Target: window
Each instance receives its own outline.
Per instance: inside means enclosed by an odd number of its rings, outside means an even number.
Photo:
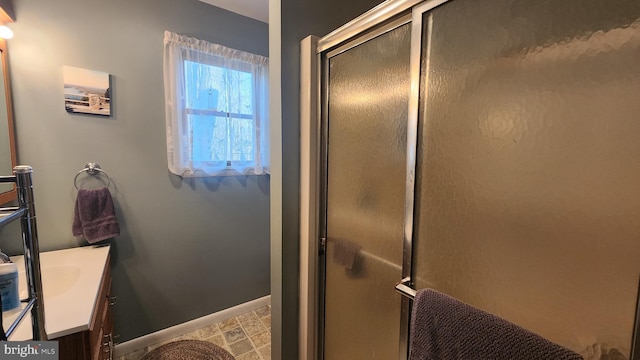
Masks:
[[[168,161],[170,171],[183,177],[191,177],[269,174],[268,136],[268,58],[165,31],[164,71]]]

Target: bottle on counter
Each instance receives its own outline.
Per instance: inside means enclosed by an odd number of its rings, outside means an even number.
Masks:
[[[12,262],[5,254],[0,253],[0,293],[2,301],[1,307],[3,313],[10,313],[20,308],[18,277],[18,270],[16,264]]]

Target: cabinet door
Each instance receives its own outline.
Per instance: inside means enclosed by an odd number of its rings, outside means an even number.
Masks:
[[[92,359],[92,356],[90,342],[90,335],[88,330],[64,336],[60,338],[50,339],[53,341],[58,341],[60,357],[60,359],[69,360],[83,360]]]
[[[109,340],[112,326],[109,321],[112,310],[110,304],[111,281],[112,281],[108,259],[102,279],[99,293],[97,297],[97,302],[95,307],[96,311],[93,316],[93,321],[91,325],[90,332],[91,359],[96,360],[101,360],[108,357],[104,355],[111,356],[110,352],[105,352],[105,349],[110,349],[109,345],[105,348],[105,343],[109,343]]]
[[[113,353],[115,344],[114,343],[113,333],[114,325],[114,311],[115,299],[113,299],[109,293],[106,297],[107,304],[102,326],[102,344],[101,348],[102,359],[113,359],[114,355]]]

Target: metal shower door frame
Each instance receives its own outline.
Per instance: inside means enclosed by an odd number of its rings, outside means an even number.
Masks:
[[[325,266],[324,249],[326,245],[327,209],[327,170],[328,158],[327,154],[328,112],[328,59],[407,23],[411,23],[410,86],[408,115],[404,220],[403,225],[403,242],[402,279],[398,279],[398,284],[389,284],[389,291],[394,291],[395,285],[412,290],[413,227],[419,101],[421,81],[420,77],[423,36],[423,14],[449,0],[391,0],[385,2],[317,41],[316,60],[317,112],[317,127],[318,155],[316,159],[320,164],[318,169],[317,200],[318,222],[317,253],[320,258],[316,262],[317,279],[316,314],[316,355],[318,359],[324,359],[324,324]],[[409,347],[409,328],[412,302],[410,297],[403,295],[401,303],[400,340],[398,358],[402,360],[407,358]]]
[[[320,93],[319,117],[320,121],[319,135],[320,143],[320,159],[319,214],[319,228],[318,277],[318,286],[317,301],[318,305],[317,330],[317,359],[324,359],[324,332],[326,281],[326,258],[325,254],[327,234],[327,204],[328,128],[329,92],[328,88],[329,80],[329,59],[406,24],[410,23],[411,15],[406,8],[396,8],[397,12],[386,12],[384,17],[378,17],[376,22],[371,21],[365,22],[370,26],[366,28],[361,28],[356,31],[351,31],[352,36],[346,37],[341,42],[325,41],[319,40],[318,45],[319,79]],[[408,318],[409,300],[402,298],[401,315],[400,344],[404,343],[403,338],[403,327],[408,327]],[[403,260],[405,250],[403,246]]]
[[[416,293],[412,279],[414,214],[415,194],[415,175],[417,163],[416,157],[417,153],[420,91],[428,93],[428,77],[431,42],[428,38],[425,58],[424,71],[424,82],[421,78],[422,63],[422,45],[425,41],[423,32],[424,26],[424,14],[445,3],[450,0],[428,0],[412,8],[411,35],[411,90],[408,115],[407,140],[407,162],[405,208],[402,279],[394,287],[404,298],[412,300]],[[432,20],[430,16],[427,20],[428,36],[431,36]]]

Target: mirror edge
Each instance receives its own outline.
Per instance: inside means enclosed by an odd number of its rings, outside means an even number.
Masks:
[[[15,141],[14,123],[11,92],[10,80],[8,68],[8,61],[6,40],[0,38],[0,49],[2,61],[2,71],[4,75],[4,83],[6,98],[7,117],[11,158],[12,167],[17,166],[17,161]],[[17,199],[17,193],[15,185],[13,183],[13,189],[6,192],[0,193],[0,205],[13,201]],[[13,175],[11,174],[0,174],[1,175]]]

